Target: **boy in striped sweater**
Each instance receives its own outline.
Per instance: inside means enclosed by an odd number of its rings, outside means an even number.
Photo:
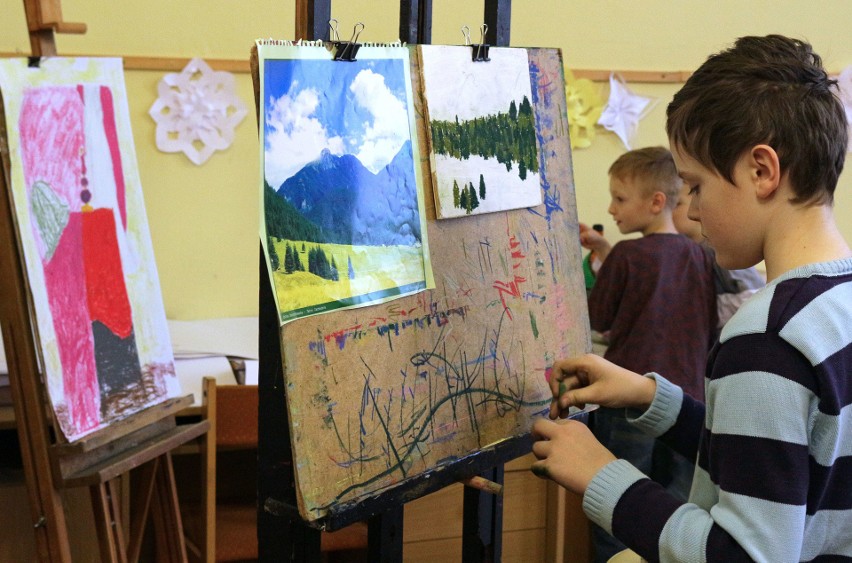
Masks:
[[[734,314],[709,357],[705,379],[706,405],[693,400],[659,373],[639,375],[592,355],[558,361],[550,376],[554,397],[550,418],[568,415],[568,407],[594,403],[627,410],[627,416],[639,428],[698,460],[688,503],[679,502],[628,463],[614,458],[580,422],[538,420],[533,427],[535,463],[532,470],[582,495],[585,513],[648,561],[852,561],[852,251],[836,227],[832,209],[834,189],[843,166],[847,145],[847,124],[834,81],[828,78],[820,59],[806,42],[775,36],[741,38],[731,48],[710,57],[675,96],[667,110],[667,131],[679,173],[693,193],[688,216],[699,222],[721,268],[743,269],[765,260],[768,283]]]

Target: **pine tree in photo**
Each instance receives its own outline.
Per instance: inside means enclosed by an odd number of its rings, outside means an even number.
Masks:
[[[274,272],[278,270],[280,266],[280,262],[274,243],[274,239],[271,237],[267,237],[267,246],[270,264],[272,271]]]
[[[331,279],[331,267],[327,255],[323,249],[318,246],[311,249],[309,253],[309,272],[324,279]]]
[[[470,209],[468,206],[468,200],[469,200],[467,187],[466,186],[461,190],[459,202],[460,201],[459,207],[465,210],[469,215]]]
[[[453,204],[455,208],[460,208],[460,196],[458,182],[454,178],[453,185]]]
[[[294,267],[294,271],[305,271],[305,269],[298,251],[297,252],[295,243],[293,249]],[[303,245],[304,248],[304,242]]]
[[[339,281],[339,275],[338,270],[334,256],[332,254],[331,260],[330,279],[334,281]]]
[[[320,258],[321,266],[320,268],[322,273],[322,277],[326,279],[332,279],[331,266],[329,258],[327,253],[323,250],[321,250],[321,260]]]
[[[480,174],[479,185],[479,196],[481,200],[484,200],[486,196],[486,190],[484,178],[483,174]]]
[[[317,267],[317,247],[311,247],[308,252],[308,272],[315,275],[319,275]]]
[[[285,274],[290,274],[294,272],[295,266],[293,249],[290,245],[288,241],[285,245],[285,253],[284,268]]]

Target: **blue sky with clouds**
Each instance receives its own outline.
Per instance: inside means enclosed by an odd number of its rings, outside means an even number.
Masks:
[[[351,62],[310,59],[268,59],[264,62],[265,136],[265,178],[274,189],[308,163],[318,158],[325,148],[335,155],[353,154],[371,171],[378,172],[392,160],[404,142],[410,139],[404,66],[408,62],[402,59],[361,59]]]

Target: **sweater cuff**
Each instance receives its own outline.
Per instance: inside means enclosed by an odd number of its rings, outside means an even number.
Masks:
[[[637,409],[626,409],[626,418],[632,425],[647,435],[654,437],[659,437],[673,427],[681,408],[683,400],[683,390],[678,386],[670,382],[661,375],[652,372],[644,375],[656,380],[656,389],[654,398],[649,408],[643,412]]]
[[[583,510],[590,519],[611,534],[613,513],[617,503],[626,490],[636,482],[647,477],[627,460],[617,459],[604,466],[594,477],[587,488],[583,498]]]

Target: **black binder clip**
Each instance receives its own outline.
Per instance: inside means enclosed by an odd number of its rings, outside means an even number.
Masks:
[[[472,47],[472,62],[486,62],[490,61],[489,54],[490,45],[485,43],[485,39],[488,28],[487,24],[483,23],[481,27],[481,42],[478,44],[472,44],[470,36],[470,30],[468,26],[463,26],[462,30],[465,40],[465,45]]]
[[[343,61],[352,62],[356,60],[356,56],[360,46],[356,41],[365,27],[364,23],[358,22],[353,29],[353,34],[349,42],[340,41],[339,35],[337,29],[337,21],[333,19],[328,22],[335,36],[332,42],[335,48],[333,58],[336,61]],[[335,22],[333,26],[331,22]]]
[[[29,56],[28,59],[28,67],[31,68],[40,68],[41,57],[39,56]]]

